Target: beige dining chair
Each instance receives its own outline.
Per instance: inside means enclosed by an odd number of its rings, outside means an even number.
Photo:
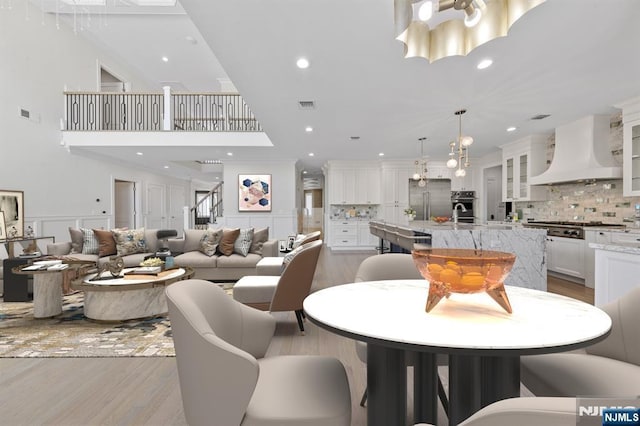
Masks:
[[[312,283],[323,242],[322,240],[317,240],[299,247],[297,252],[286,266],[281,276],[246,276],[240,279],[233,287],[233,298],[239,302],[258,309],[274,312],[294,310],[300,331],[304,333],[303,317],[304,319],[303,306],[304,299],[310,292]]]
[[[583,395],[621,397],[640,394],[640,334],[637,329],[640,322],[640,285],[620,298],[602,307],[612,320],[612,327],[610,335],[600,342],[587,348],[571,352],[526,356],[521,357],[521,379],[525,386],[534,394],[540,396],[560,396],[573,397]]]
[[[576,405],[576,398],[517,397],[498,401],[480,410],[457,426],[539,426],[543,425],[556,426],[576,426],[577,422]],[[433,426],[424,423],[413,425],[416,426]]]
[[[269,275],[276,276],[281,275],[284,268],[284,262],[287,256],[279,256],[277,257],[264,257],[256,264],[256,271],[257,275]],[[321,231],[314,231],[305,235],[304,235],[294,243],[294,250],[297,248],[306,244],[320,239]]]
[[[275,329],[275,320],[271,315],[236,302],[217,285],[208,281],[192,279],[167,286],[166,294],[176,355],[178,374],[185,416],[189,425],[226,426],[240,425],[245,426],[349,426],[351,417],[350,391],[345,370],[339,359],[322,356],[265,356]]]
[[[356,273],[354,282],[389,280],[424,279],[415,265],[411,255],[402,253],[387,253],[389,254],[376,255],[369,257],[362,261]],[[367,344],[360,341],[355,341],[356,351],[358,358],[365,363],[367,362]],[[445,411],[448,411],[448,406],[446,394],[443,386],[440,380],[438,380],[438,392]],[[448,364],[445,356],[437,356],[439,366]],[[365,388],[359,405],[364,406],[367,398],[367,391]],[[412,365],[413,360],[407,356],[407,365]]]

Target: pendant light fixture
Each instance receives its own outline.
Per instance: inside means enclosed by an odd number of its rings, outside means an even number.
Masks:
[[[427,159],[424,155],[424,141],[428,138],[422,137],[418,139],[421,144],[421,159],[414,161],[415,168],[415,172],[413,175],[413,179],[418,181],[418,187],[425,187],[427,183]]]
[[[473,142],[473,138],[469,136],[463,136],[461,120],[462,120],[462,115],[466,113],[465,108],[453,113],[459,117],[459,129],[457,145],[455,140],[450,142],[450,148],[449,159],[446,164],[448,168],[458,168],[455,172],[455,177],[463,177],[467,174],[465,168],[470,166],[469,156],[468,151],[469,147]]]

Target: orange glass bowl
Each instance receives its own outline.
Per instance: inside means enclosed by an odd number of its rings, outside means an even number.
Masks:
[[[422,276],[430,282],[428,299],[426,305],[426,312],[430,312],[440,301],[444,297],[449,297],[451,293],[475,293],[484,291],[509,313],[513,312],[503,284],[517,257],[513,254],[504,252],[470,249],[442,249],[416,250],[412,251],[412,256],[417,267]]]

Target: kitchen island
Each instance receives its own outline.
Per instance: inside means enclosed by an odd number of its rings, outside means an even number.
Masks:
[[[505,281],[505,285],[509,285],[546,291],[547,287],[547,267],[545,255],[546,231],[538,229],[525,228],[518,224],[480,225],[446,223],[441,224],[431,221],[410,221],[407,226],[385,222],[370,222],[371,233],[409,251],[413,245],[412,237],[407,238],[407,234],[415,235],[416,241],[423,244],[430,239],[430,247],[435,248],[470,248],[508,252],[516,255],[516,260],[512,269]]]
[[[595,281],[594,302],[595,306],[600,307],[606,304],[624,296],[634,288],[640,284],[640,242],[623,242],[619,243],[610,243],[606,244],[594,243],[589,244],[590,248],[595,249]]]

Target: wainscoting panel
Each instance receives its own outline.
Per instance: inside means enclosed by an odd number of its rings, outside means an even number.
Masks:
[[[244,228],[250,227],[259,228],[269,227],[269,239],[286,239],[287,236],[296,234],[296,217],[292,215],[274,215],[256,214],[254,215],[249,214],[243,215],[226,216],[218,220],[218,225],[213,227]]]

